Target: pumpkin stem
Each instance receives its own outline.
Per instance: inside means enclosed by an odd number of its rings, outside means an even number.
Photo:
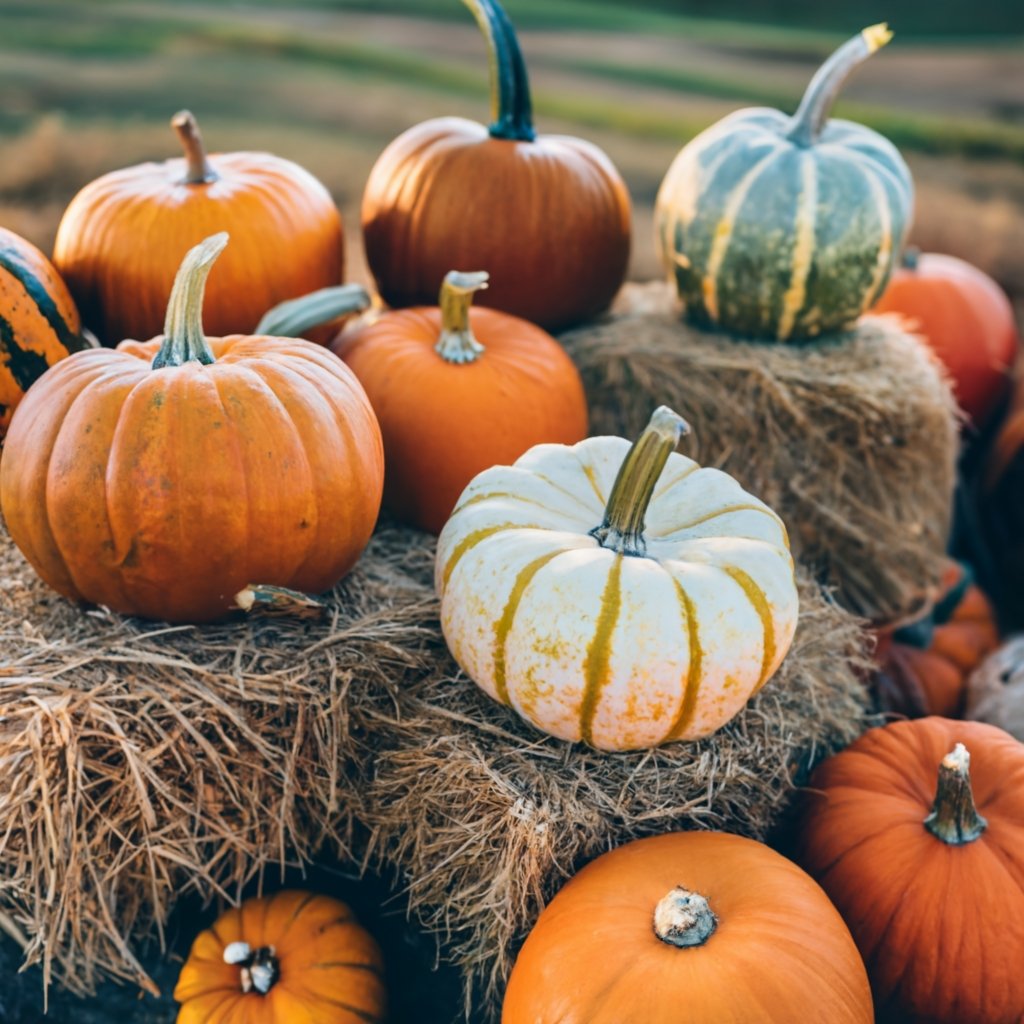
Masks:
[[[655,933],[661,941],[679,948],[686,948],[704,945],[716,929],[718,921],[705,897],[677,886],[660,900],[655,909],[653,923]]]
[[[974,801],[969,774],[970,754],[963,744],[957,743],[953,751],[944,757],[938,769],[938,780],[936,796],[931,812],[925,820],[924,825],[929,832],[947,844],[957,846],[971,843],[980,837],[987,827],[987,820],[978,813]]]
[[[469,312],[475,292],[488,287],[489,274],[485,271],[471,272],[450,271],[443,280],[439,301],[442,329],[434,350],[446,361],[457,364],[472,363],[484,352],[484,346],[474,337],[469,320]]]
[[[206,281],[214,262],[227,244],[229,236],[225,231],[211,236],[191,249],[182,260],[173,285],[166,315],[163,342],[152,364],[153,369],[181,365],[192,360],[211,365],[215,360],[204,334],[202,324],[202,310]]]
[[[183,148],[186,161],[186,174],[182,183],[191,185],[215,182],[219,177],[208,161],[205,149],[196,119],[190,111],[182,110],[171,119],[171,125],[176,132]]]
[[[680,438],[691,430],[683,418],[664,405],[654,411],[645,431],[628,452],[620,468],[608,500],[603,523],[589,533],[603,546],[621,554],[641,556],[646,555],[646,543],[643,535],[645,515],[658,480],[671,453],[675,448]]]
[[[536,136],[532,121],[532,104],[527,70],[514,28],[498,0],[462,0],[472,13],[487,43],[490,73],[492,122],[488,132],[493,138],[516,141],[533,141]]]
[[[242,993],[247,994],[254,991],[261,995],[266,995],[280,977],[280,967],[274,946],[261,947],[253,951],[247,942],[240,941],[230,943],[225,947],[223,955],[224,962],[230,965],[240,967],[240,981]]]
[[[831,108],[850,73],[871,55],[891,40],[893,34],[885,23],[880,23],[867,28],[834,51],[813,77],[806,90],[798,109],[792,118],[787,136],[791,141],[803,146],[810,146],[816,142],[826,124]]]
[[[262,317],[254,331],[256,335],[292,338],[297,337],[306,331],[352,313],[365,311],[372,303],[369,294],[361,285],[348,284],[324,288],[300,297],[284,301],[273,307]]]

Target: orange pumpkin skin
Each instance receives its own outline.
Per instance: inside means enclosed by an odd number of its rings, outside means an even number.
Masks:
[[[442,311],[437,307],[420,307],[388,313],[350,333],[342,334],[332,347],[361,381],[382,427],[386,465],[384,502],[397,516],[427,531],[439,534],[464,489],[479,472],[497,464],[510,464],[537,443],[575,444],[587,435],[587,406],[582,384],[573,362],[555,340],[533,324],[491,309],[470,309],[469,326],[485,351],[471,363],[449,363],[434,350],[442,328]]]
[[[939,254],[921,254],[911,258],[911,265],[897,270],[875,308],[875,312],[897,313],[913,323],[951,374],[958,402],[976,427],[983,427],[991,418],[1010,389],[1009,373],[1020,345],[1012,306],[1001,288],[986,273],[956,257]]]
[[[0,442],[4,437],[14,411],[28,387],[51,365],[85,346],[78,312],[64,283],[52,265],[36,247],[11,231],[0,227]]]
[[[322,895],[287,890],[270,897],[249,900],[221,916],[210,930],[202,932],[196,939],[175,988],[174,997],[181,1005],[176,1024],[359,1024],[384,1021],[386,1002],[381,954],[374,940],[359,924],[346,904]],[[280,975],[265,994],[257,990],[243,991],[242,967],[225,962],[225,952],[231,943],[245,942],[252,950],[273,948]]]
[[[109,173],[88,185],[72,199],[59,225],[53,261],[66,281],[86,323],[106,345],[115,345],[123,339],[148,339],[161,332],[168,299],[182,253],[214,232],[228,231],[233,242],[211,274],[204,313],[205,329],[213,336],[253,332],[264,312],[280,302],[342,281],[343,237],[340,215],[324,185],[300,166],[271,154],[240,152],[210,155],[207,164],[215,179],[189,183],[189,162],[181,158],[139,165]]]
[[[989,725],[931,717],[872,729],[845,751],[823,763],[812,776],[801,833],[799,861],[819,881],[845,919],[866,962],[881,1016],[908,1024],[1019,1024],[1024,1018],[1024,975],[1019,966],[1024,943],[1024,746],[1003,731]],[[975,803],[988,828],[976,839],[963,845],[948,845],[922,826],[936,796],[938,766],[958,742],[968,748]]]
[[[502,1024],[766,1024],[869,1024],[875,1019],[865,970],[847,929],[819,887],[798,867],[760,843],[723,833],[676,833],[635,841],[600,857],[579,872],[544,910],[522,948],[509,981],[503,1007]],[[702,945],[680,949],[659,939],[651,918],[661,899],[677,886],[705,896],[718,925]]]

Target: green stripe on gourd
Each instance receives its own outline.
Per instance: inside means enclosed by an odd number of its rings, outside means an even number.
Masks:
[[[913,203],[913,182],[901,155],[887,139],[862,126],[840,120],[827,120],[828,110],[847,74],[890,38],[885,26],[873,26],[847,42],[818,70],[795,116],[764,108],[737,111],[701,134],[680,152],[662,183],[656,206],[656,231],[662,259],[693,322],[745,336],[792,342],[847,327],[872,305],[887,283],[909,227]]]

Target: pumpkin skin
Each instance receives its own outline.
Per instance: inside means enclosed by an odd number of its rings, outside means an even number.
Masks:
[[[12,539],[47,584],[71,599],[100,603],[120,612],[173,622],[199,622],[220,618],[234,606],[234,596],[249,584],[272,584],[317,594],[331,587],[351,568],[368,541],[376,519],[383,485],[382,443],[375,416],[357,379],[335,356],[319,346],[296,339],[238,336],[211,340],[205,360],[196,281],[227,239],[218,235],[192,250],[175,285],[166,337],[77,353],[54,366],[29,392],[12,421],[0,470],[0,502]],[[176,348],[184,324],[190,331],[183,356]],[[185,314],[173,313],[184,288]],[[169,352],[180,360],[154,368]]]
[[[384,1020],[386,1001],[381,953],[373,938],[358,923],[348,905],[326,896],[287,890],[272,896],[248,900],[239,908],[229,910],[196,938],[173,993],[181,1005],[176,1024],[348,1024],[369,1024]],[[231,946],[242,942],[253,951],[272,950],[278,976],[263,993],[260,981],[247,992],[242,988],[252,980],[244,978],[245,966],[225,961],[244,953]]]
[[[15,408],[28,388],[53,364],[86,346],[77,309],[62,279],[44,255],[33,245],[14,233],[0,227],[0,442],[4,438]]]
[[[968,681],[966,715],[968,719],[985,722],[997,726],[1024,743],[1024,635],[1016,635],[995,651],[972,673]]]
[[[921,620],[880,635],[875,657],[881,671],[877,683],[885,709],[914,717],[933,715],[955,718],[963,715],[968,677],[999,644],[1000,636],[994,609],[983,591],[976,585],[965,566],[952,562],[943,580],[944,592],[930,613]]]
[[[733,718],[779,667],[796,627],[798,601],[788,540],[780,518],[727,475],[672,452],[684,424],[663,406],[635,446],[620,438],[594,437],[573,446],[543,445],[531,449],[511,467],[494,467],[474,478],[439,538],[435,577],[445,638],[456,661],[484,691],[548,734],[607,750],[629,750],[708,735]]]
[[[1024,974],[1020,970],[1020,953],[1024,946],[1024,746],[1002,731],[985,724],[932,717],[872,729],[845,751],[823,763],[812,776],[801,833],[799,862],[819,881],[847,923],[867,965],[880,1017],[912,1024],[1019,1024],[1024,1013]],[[943,840],[925,825],[938,792],[945,790],[943,823],[951,841]],[[948,785],[950,779],[966,781],[966,796]],[[973,839],[978,813],[988,825]]]
[[[207,330],[213,336],[253,333],[262,315],[277,303],[342,281],[343,238],[341,218],[327,189],[304,168],[271,154],[242,152],[212,155],[207,159],[192,115],[182,111],[172,122],[186,151],[186,158],[143,164],[109,173],[89,184],[72,199],[59,225],[53,261],[66,281],[86,323],[106,345],[116,345],[123,339],[148,339],[161,332],[169,295],[182,253],[216,231],[228,231],[233,244],[211,275],[204,314]]]
[[[631,842],[594,860],[565,885],[542,913],[518,956],[505,996],[501,1024],[738,1024],[870,1024],[874,1020],[869,986],[862,963],[847,928],[820,888],[798,867],[764,845],[732,834],[698,832],[669,834]],[[713,932],[699,944],[679,947],[660,938],[658,909],[665,907],[667,894],[681,889],[705,898],[716,921]],[[697,919],[708,912],[701,904]]]
[[[981,270],[956,257],[939,254],[921,254],[911,250],[905,255],[903,266],[897,269],[875,308],[875,312],[900,314],[919,332],[950,373],[959,405],[978,429],[990,421],[1008,394],[1010,387],[1010,371],[1020,345],[1012,305],[997,283]]]
[[[546,442],[572,444],[587,436],[587,408],[582,383],[572,361],[557,342],[534,324],[492,309],[469,309],[469,298],[483,275],[450,275],[442,289],[441,305],[390,312],[354,331],[340,335],[332,347],[360,379],[380,422],[385,450],[385,504],[402,519],[435,534],[442,529],[463,490],[477,474],[496,464],[510,464],[534,445]],[[450,279],[471,281],[458,303]]]
[[[597,146],[573,137],[534,134],[526,69],[510,23],[495,0],[465,0],[481,25],[491,50],[493,124],[489,127],[462,118],[448,117],[430,120],[407,130],[387,147],[373,167],[363,195],[361,217],[368,263],[384,301],[395,308],[433,304],[445,275],[453,266],[486,268],[495,283],[481,302],[555,331],[591,317],[607,307],[625,279],[631,241],[631,206],[626,186],[609,158]]]
[[[661,185],[655,207],[656,234],[662,261],[692,321],[703,327],[716,327],[743,336],[785,341],[805,339],[849,326],[875,302],[884,289],[910,224],[914,192],[909,170],[893,144],[873,131],[851,122],[826,117],[846,74],[892,37],[883,24],[865,30],[834,53],[812,81],[793,118],[771,108],[752,108],[735,112],[694,138],[677,156]]]

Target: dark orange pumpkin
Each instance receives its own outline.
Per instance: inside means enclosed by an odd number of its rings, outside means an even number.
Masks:
[[[630,248],[630,203],[625,184],[605,153],[590,143],[572,137],[535,135],[527,73],[513,28],[497,0],[463,0],[475,15],[490,48],[493,122],[488,129],[475,122],[453,117],[430,120],[408,130],[389,145],[373,168],[363,196],[362,223],[368,262],[384,301],[395,307],[432,304],[445,275],[453,266],[486,268],[495,282],[484,303],[556,331],[606,309],[625,278]]]
[[[875,682],[882,705],[887,710],[914,717],[929,715],[959,717],[963,714],[968,677],[999,644],[1000,636],[994,609],[985,594],[975,584],[967,566],[951,562],[943,580],[944,591],[927,615],[914,622],[880,634],[875,660],[879,667]]]
[[[596,859],[569,881],[544,910],[518,956],[504,1000],[501,1024],[821,1024],[873,1024],[871,995],[865,970],[845,925],[818,886],[795,865],[759,842],[723,833],[675,833],[631,842]]]
[[[1009,391],[1009,373],[1020,345],[1011,303],[996,282],[979,269],[956,257],[938,254],[922,254],[910,249],[905,256],[903,268],[897,269],[874,311],[901,314],[922,336],[950,372],[958,402],[976,427],[982,428],[998,409]]]
[[[0,442],[4,438],[13,413],[25,392],[49,367],[69,354],[86,347],[77,310],[62,279],[44,255],[32,244],[10,231],[0,228]]]
[[[447,276],[440,292],[440,305],[389,312],[338,338],[331,348],[348,364],[363,385],[381,425],[386,459],[385,502],[399,517],[430,532],[439,533],[464,489],[477,474],[495,465],[512,463],[537,443],[575,444],[587,435],[587,408],[582,383],[574,364],[554,338],[527,321],[490,309],[469,308],[475,291],[486,286],[487,275],[452,273]]]
[[[233,245],[211,274],[204,317],[210,334],[252,333],[264,312],[280,302],[342,281],[343,242],[341,218],[327,189],[312,175],[294,163],[269,154],[242,152],[206,156],[193,115],[184,111],[171,120],[185,150],[185,158],[140,165],[112,172],[89,184],[71,201],[58,229],[53,260],[75,298],[85,322],[105,344],[115,345],[125,338],[144,339],[159,334],[181,253],[215,232],[228,231]]]
[[[843,752],[823,763],[812,776],[801,831],[799,861],[820,883],[846,921],[865,960],[881,1017],[905,1024],[1019,1024],[1024,1018],[1024,813],[1024,745],[994,726],[932,717],[871,730]]]
[[[349,368],[324,348],[301,340],[236,335],[207,341],[202,332],[201,307],[204,279],[228,237],[222,233],[189,251],[173,288],[164,338],[77,353],[57,364],[33,386],[13,418],[0,468],[0,502],[12,538],[44,581],[68,597],[103,604],[121,612],[176,622],[217,619],[235,606],[235,595],[249,584],[273,584],[313,593],[327,590],[352,567],[371,535],[382,494],[383,464],[380,430],[365,394]]]

